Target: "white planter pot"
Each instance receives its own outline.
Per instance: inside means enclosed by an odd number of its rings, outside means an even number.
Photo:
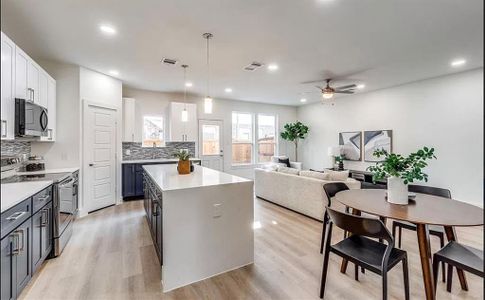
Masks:
[[[405,182],[401,179],[401,178],[392,176],[387,179],[387,185],[388,183],[387,192],[387,201],[394,204],[405,205],[409,204],[408,203],[408,185],[403,183]]]

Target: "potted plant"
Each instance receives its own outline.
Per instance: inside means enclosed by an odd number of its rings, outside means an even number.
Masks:
[[[305,125],[299,121],[295,122],[297,123],[288,123],[284,125],[284,127],[285,131],[281,132],[280,136],[285,140],[293,142],[295,145],[295,160],[298,161],[298,143],[300,139],[304,139],[307,135],[309,131],[309,127]]]
[[[177,167],[178,173],[182,175],[185,174],[190,174],[190,154],[188,150],[184,149],[178,151],[173,155],[174,157],[179,159],[178,165]]]
[[[383,161],[376,163],[376,165],[368,167],[368,170],[373,173],[373,181],[375,181],[387,179],[387,201],[391,203],[405,205],[403,204],[408,204],[408,184],[418,180],[428,182],[428,175],[422,171],[428,164],[425,160],[436,159],[433,148],[424,147],[406,157],[399,154],[389,153],[382,149],[375,150],[373,154],[378,158],[383,158]]]

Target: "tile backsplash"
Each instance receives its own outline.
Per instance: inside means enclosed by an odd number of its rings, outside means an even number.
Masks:
[[[31,153],[31,142],[27,141],[9,140],[2,140],[0,144],[1,144],[1,155],[4,156],[18,156],[24,154],[30,155]]]
[[[142,147],[142,143],[127,142],[123,142],[122,145],[123,160],[155,159],[168,158],[173,158],[173,154],[178,151],[182,149],[187,149],[191,155],[191,157],[195,157],[195,142],[166,142],[165,147]],[[126,155],[128,149],[130,154]]]

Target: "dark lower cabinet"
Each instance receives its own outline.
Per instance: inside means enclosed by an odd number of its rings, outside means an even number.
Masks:
[[[145,176],[143,185],[145,190],[144,193],[144,205],[148,224],[151,234],[154,246],[161,265],[163,265],[163,244],[162,203],[162,194],[154,187],[149,178]]]
[[[32,218],[32,269],[34,273],[48,256],[52,249],[52,202],[51,202],[45,206],[38,211]]]
[[[27,284],[32,276],[31,259],[31,238],[32,232],[31,219],[29,219],[12,232],[4,237],[1,241],[1,299],[16,299],[22,290]]]
[[[122,171],[122,180],[123,184],[122,189],[122,194],[123,198],[138,198],[143,196],[143,170],[141,164],[123,164]]]

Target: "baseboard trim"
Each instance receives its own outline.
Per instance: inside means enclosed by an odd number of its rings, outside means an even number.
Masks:
[[[256,198],[260,199],[275,205],[283,208],[290,211],[294,212],[298,214],[306,217],[319,222],[322,223],[323,223],[323,221],[310,216],[292,209],[289,208],[280,204],[276,203],[272,201],[261,197],[256,195]]]

